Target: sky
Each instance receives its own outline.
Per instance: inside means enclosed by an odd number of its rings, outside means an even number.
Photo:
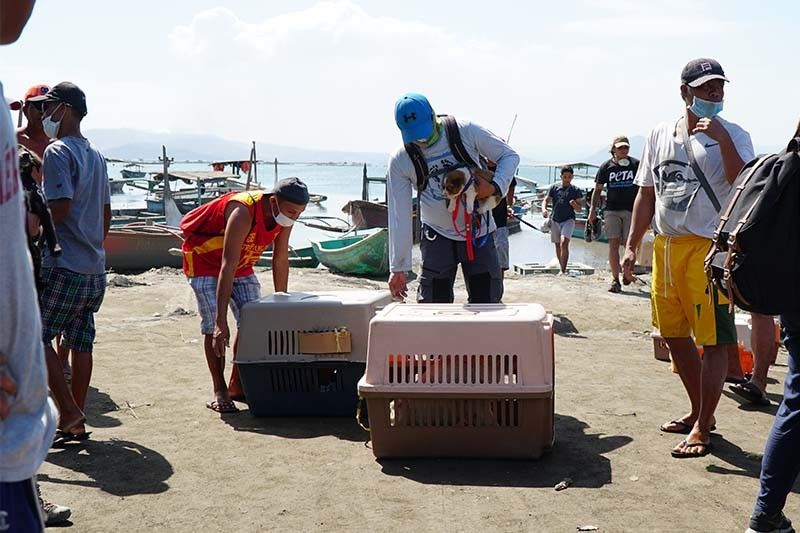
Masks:
[[[514,115],[519,115],[510,142],[522,155],[539,160],[580,157],[607,145],[616,134],[644,135],[658,123],[680,115],[679,75],[686,62],[697,57],[718,58],[729,78],[723,116],[749,130],[757,149],[773,150],[785,144],[800,118],[800,72],[790,40],[795,37],[800,10],[797,0],[774,0],[757,4],[743,0],[560,0],[556,2],[421,0],[388,1],[370,0],[139,0],[135,2],[39,0],[20,41],[0,49],[0,77],[7,96],[20,96],[33,83],[75,82],[86,92],[89,112],[83,129],[118,128],[209,134],[246,142],[252,140],[313,149],[390,152],[401,143],[393,115],[394,101],[407,90],[425,93],[437,111],[474,121],[507,138]]]

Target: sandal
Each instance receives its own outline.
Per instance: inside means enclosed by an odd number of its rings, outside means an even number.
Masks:
[[[671,454],[673,458],[699,458],[708,455],[712,449],[712,444],[710,441],[706,442],[700,442],[690,443],[685,439],[679,444],[677,448],[672,450]],[[689,452],[685,451],[688,448],[701,448],[700,451]]]
[[[729,390],[736,395],[755,405],[764,406],[772,405],[764,390],[763,391],[756,385],[750,381],[739,384],[734,384],[729,386]]]
[[[81,442],[88,440],[92,432],[85,431],[78,433],[74,433],[70,431],[57,430],[52,445],[53,448],[64,449],[68,443]]]
[[[218,413],[222,414],[235,413],[240,411],[236,406],[232,400],[222,401],[213,400],[206,403],[206,407]]]
[[[682,420],[678,420],[676,419],[664,424],[659,427],[660,431],[665,433],[680,434],[684,434],[688,435],[691,431],[693,427],[693,424],[689,424]],[[710,431],[714,431],[717,429],[715,424],[712,424]],[[670,428],[669,425],[676,426],[676,428]]]

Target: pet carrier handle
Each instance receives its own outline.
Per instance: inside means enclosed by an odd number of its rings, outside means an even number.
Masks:
[[[365,399],[359,395],[356,410],[355,416],[357,424],[366,432],[370,432],[369,422],[368,418],[365,418],[362,416],[363,412],[363,408],[366,404]]]
[[[451,310],[453,311],[445,310],[437,310],[432,314],[440,316],[444,315],[451,316],[473,316],[479,313],[475,311],[459,310]]]

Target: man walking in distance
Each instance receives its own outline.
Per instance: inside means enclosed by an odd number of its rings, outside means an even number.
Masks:
[[[618,136],[613,139],[610,152],[613,156],[599,167],[595,180],[595,187],[591,202],[587,225],[594,223],[597,217],[596,213],[604,186],[608,186],[604,216],[604,229],[609,248],[609,263],[613,279],[608,292],[618,293],[622,290],[619,278],[621,268],[619,248],[626,243],[630,228],[631,215],[638,188],[633,181],[638,170],[639,160],[629,156],[630,144],[627,136]]]
[[[631,232],[628,238],[623,264],[625,279],[632,279],[637,247],[651,221],[657,235],[654,244],[653,271],[651,298],[654,324],[666,340],[691,404],[690,412],[661,426],[663,432],[689,434],[671,452],[677,458],[705,456],[711,449],[710,434],[714,426],[714,412],[719,400],[728,365],[728,348],[737,341],[733,315],[728,308],[728,301],[708,283],[704,271],[704,259],[709,247],[720,205],[727,200],[738,173],[754,153],[749,134],[740,127],[719,117],[723,105],[726,77],[719,63],[711,59],[697,59],[688,63],[681,73],[680,93],[684,108],[683,117],[663,123],[652,130],[648,137],[635,183],[640,187],[634,206]],[[704,346],[704,358],[700,359],[694,344]]]
[[[566,166],[561,169],[561,184],[552,184],[542,204],[542,213],[544,218],[550,218],[550,230],[551,240],[555,247],[556,256],[559,262],[561,274],[566,273],[569,257],[569,245],[575,226],[576,212],[581,209],[583,194],[580,189],[571,184],[574,174],[573,167]],[[552,200],[552,212],[548,212],[548,207]]]

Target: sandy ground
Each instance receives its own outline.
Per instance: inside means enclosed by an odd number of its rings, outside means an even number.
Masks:
[[[87,413],[92,441],[51,453],[40,474],[46,497],[73,507],[72,532],[419,531],[485,531],[571,532],[578,526],[595,525],[603,532],[685,531],[720,532],[744,531],[757,489],[760,457],[776,407],[758,410],[742,406],[726,392],[719,409],[714,453],[706,458],[677,461],[668,454],[680,437],[659,433],[658,424],[684,413],[688,405],[679,381],[667,364],[653,360],[646,286],[617,295],[607,293],[607,274],[579,277],[516,277],[506,280],[506,302],[540,302],[557,317],[556,447],[539,461],[449,460],[410,460],[376,461],[368,445],[368,435],[350,419],[256,419],[246,411],[222,418],[204,407],[211,394],[192,292],[179,271],[165,270],[125,278],[143,285],[110,288],[98,319],[95,369]],[[339,277],[320,271],[291,271],[291,290],[330,289],[336,287],[383,287],[382,283]],[[779,400],[787,354],[781,351],[769,390],[772,400]],[[800,499],[791,495],[786,513],[800,519]],[[570,477],[574,486],[556,493],[553,486]],[[261,273],[263,287],[271,288],[270,273]]]

